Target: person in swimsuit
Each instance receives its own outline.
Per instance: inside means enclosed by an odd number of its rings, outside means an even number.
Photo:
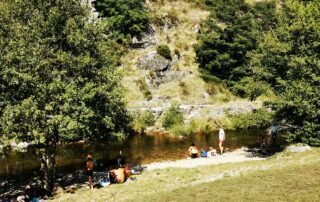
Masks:
[[[86,167],[86,173],[88,177],[88,181],[90,189],[93,189],[93,173],[94,167],[93,156],[92,154],[88,154],[87,158]]]

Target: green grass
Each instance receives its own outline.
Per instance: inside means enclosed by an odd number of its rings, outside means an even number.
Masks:
[[[185,188],[181,188],[165,194],[161,194],[157,196],[153,195],[147,198],[144,198],[145,201],[211,201],[315,201],[320,199],[320,167],[315,162],[314,164],[298,165],[294,167],[290,167],[265,171],[258,171],[233,178],[229,178],[188,188],[187,193]]]
[[[320,161],[320,148],[313,148],[312,151],[297,153],[284,152],[262,161],[251,161],[240,163],[234,163],[206,166],[190,169],[168,169],[146,172],[141,175],[137,176],[137,181],[129,182],[119,185],[115,185],[91,191],[86,189],[80,189],[75,191],[75,193],[59,193],[55,198],[56,201],[319,201],[320,197],[320,169],[319,165]]]

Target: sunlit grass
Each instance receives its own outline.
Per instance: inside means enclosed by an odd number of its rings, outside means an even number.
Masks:
[[[318,166],[320,162],[320,148],[313,148],[311,151],[300,153],[283,152],[263,161],[251,161],[239,163],[232,163],[209,166],[205,166],[189,169],[168,168],[168,169],[150,171],[137,176],[137,181],[129,182],[123,184],[110,186],[92,191],[85,189],[76,190],[74,194],[68,193],[61,193],[54,197],[56,201],[161,201],[242,201],[287,201],[298,200],[315,201],[319,199],[320,187],[320,167]]]

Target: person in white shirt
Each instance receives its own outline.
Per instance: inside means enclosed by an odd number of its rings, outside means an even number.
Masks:
[[[219,142],[220,154],[223,154],[223,143],[225,139],[225,133],[223,129],[221,128],[220,127],[219,134]]]

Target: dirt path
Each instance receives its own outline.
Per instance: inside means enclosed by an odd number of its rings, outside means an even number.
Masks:
[[[174,161],[163,162],[153,163],[145,165],[143,166],[146,166],[148,171],[159,169],[172,168],[192,168],[205,165],[210,165],[226,163],[232,163],[257,160],[263,160],[267,158],[265,158],[257,157],[252,155],[252,153],[247,151],[247,148],[242,148],[235,151],[226,153],[222,155],[218,155],[213,157],[204,158],[190,159],[185,159]]]

